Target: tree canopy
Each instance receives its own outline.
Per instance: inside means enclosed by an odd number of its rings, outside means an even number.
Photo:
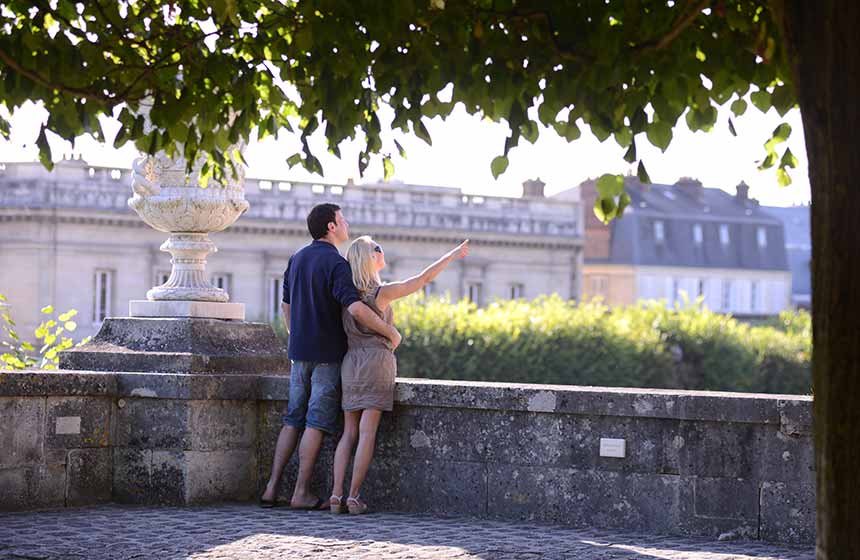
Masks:
[[[747,111],[746,95],[759,110],[789,111],[796,103],[776,12],[765,0],[561,1],[515,2],[511,0],[405,0],[394,2],[321,0],[316,2],[223,0],[71,1],[7,1],[0,12],[0,99],[10,111],[27,100],[41,101],[50,115],[37,140],[42,163],[52,166],[47,130],[69,141],[84,133],[106,141],[97,117],[117,113],[122,126],[113,144],[133,142],[142,152],[184,156],[190,164],[203,154],[209,159],[201,179],[217,178],[242,155],[228,148],[255,133],[260,139],[284,130],[300,135],[303,149],[287,159],[321,175],[323,168],[306,139],[322,126],[330,152],[338,156],[341,142],[358,137],[364,143],[357,164],[362,174],[372,157],[382,157],[386,176],[393,172],[392,157],[403,148],[384,143],[378,109],[384,103],[394,110],[393,127],[433,142],[422,119],[449,115],[458,102],[470,113],[509,124],[510,134],[491,165],[494,176],[506,171],[508,152],[522,140],[534,143],[541,129],[529,112],[570,142],[577,139],[585,126],[602,142],[610,137],[627,150],[624,159],[637,166],[640,179],[649,182],[645,163],[637,157],[637,143],[646,140],[664,151],[672,140],[672,130],[681,117],[691,130],[710,130],[717,121],[717,106],[729,103],[735,116]],[[627,201],[618,177],[606,176],[598,183],[597,215],[607,220],[621,213]],[[761,168],[776,166],[781,184],[790,182],[786,169],[797,163],[790,151],[775,149],[792,131],[783,123],[767,144]],[[151,127],[139,110],[141,103],[151,104]],[[9,136],[9,123],[0,118],[0,133]],[[450,99],[436,95],[452,83]]]

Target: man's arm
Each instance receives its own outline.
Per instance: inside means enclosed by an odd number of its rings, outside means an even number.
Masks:
[[[395,349],[401,343],[401,336],[397,329],[387,323],[375,313],[372,309],[362,302],[356,301],[348,306],[347,310],[361,325],[389,339]]]
[[[282,318],[286,332],[289,336],[290,332],[290,304],[282,302],[281,306],[282,310]]]

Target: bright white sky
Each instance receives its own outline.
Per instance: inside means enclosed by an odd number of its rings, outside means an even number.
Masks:
[[[501,153],[507,133],[506,126],[470,116],[459,106],[446,121],[436,118],[426,123],[433,140],[432,148],[416,137],[397,133],[384,139],[385,149],[394,154],[395,180],[407,183],[456,187],[473,194],[519,196],[523,180],[538,177],[546,183],[549,194],[577,185],[583,180],[609,172],[621,173],[635,172],[635,167],[622,160],[624,152],[611,137],[601,144],[582,125],[583,137],[569,144],[549,129],[542,129],[538,141],[533,145],[523,142],[509,154],[510,166],[496,182],[490,171],[490,161]],[[672,184],[681,176],[698,177],[706,187],[722,188],[733,194],[735,185],[744,180],[751,186],[751,195],[766,205],[785,206],[810,202],[806,154],[799,111],[794,110],[782,118],[772,109],[764,115],[751,105],[746,114],[733,120],[739,136],[731,136],[727,124],[728,104],[721,110],[718,124],[711,133],[690,133],[680,118],[671,146],[665,153],[651,146],[643,133],[637,136],[637,150],[654,182]],[[322,133],[320,129],[312,138],[311,145],[325,168],[325,177],[312,176],[300,168],[289,169],[285,161],[300,145],[296,136],[283,132],[277,141],[271,138],[247,146],[245,157],[249,164],[248,176],[253,177],[299,181],[308,180],[341,183],[352,177],[359,183],[357,164],[358,145],[354,143],[341,145],[342,161],[326,153]],[[29,103],[12,115],[12,136],[9,142],[0,142],[0,161],[31,161],[37,158],[35,143],[39,124],[48,116],[44,110]],[[799,167],[792,172],[793,184],[784,188],[778,185],[774,170],[758,171],[756,162],[765,156],[763,144],[783,120],[792,125],[793,132],[787,144],[799,160]],[[128,168],[137,153],[131,143],[118,150],[82,136],[77,143],[77,150],[89,164]],[[55,160],[71,152],[71,145],[48,134]],[[381,157],[372,162],[365,175],[365,182],[382,177]],[[391,138],[397,138],[406,150],[408,159],[400,159]],[[109,135],[114,135],[119,125],[115,121],[104,128]],[[391,118],[390,112],[381,111],[382,129]],[[785,144],[777,148],[781,155]]]

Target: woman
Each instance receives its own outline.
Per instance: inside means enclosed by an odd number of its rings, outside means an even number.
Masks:
[[[359,498],[360,488],[365,478],[372,458],[377,430],[382,412],[392,410],[396,371],[396,360],[389,340],[360,326],[346,311],[343,315],[343,325],[348,338],[348,350],[341,367],[343,397],[342,402],[345,418],[344,431],[335,452],[333,493],[330,499],[331,512],[360,514],[367,512],[367,505]],[[379,274],[386,264],[382,247],[367,235],[356,239],[349,248],[347,256],[352,272],[353,280],[365,303],[373,309],[388,323],[394,322],[390,302],[418,291],[431,281],[451,262],[468,254],[468,239],[447,253],[421,273],[405,280],[382,285]],[[344,479],[351,452],[357,443],[349,495],[343,500]]]

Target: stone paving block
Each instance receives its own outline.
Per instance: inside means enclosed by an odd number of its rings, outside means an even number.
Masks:
[[[46,445],[51,448],[73,449],[77,448],[106,447],[110,444],[111,427],[110,427],[112,399],[108,397],[47,397],[47,404]]]
[[[236,449],[249,449],[255,446],[256,440],[256,405],[254,401],[220,400],[209,401],[205,400],[189,401],[190,413],[190,429],[191,449],[197,451],[229,450]]]
[[[133,447],[151,449],[188,449],[191,443],[189,401],[148,398],[125,398],[118,401],[116,413],[116,447]]]
[[[492,517],[560,523],[577,526],[612,527],[635,527],[642,532],[669,531],[678,524],[679,508],[679,476],[577,470],[572,468],[538,467],[515,465],[492,465],[489,470],[488,512]]]
[[[67,463],[67,477],[66,506],[77,506],[88,505],[111,500],[113,454],[110,449],[77,449],[69,451]]]
[[[45,413],[45,397],[0,397],[0,468],[18,466],[29,465],[42,462],[42,457],[44,441]]]
[[[807,543],[815,541],[816,505],[816,493],[814,483],[810,484],[798,485],[781,482],[763,482],[761,492],[761,538],[770,541],[792,543]]]
[[[257,486],[257,476],[256,451],[252,449],[223,451],[188,451],[183,454],[187,476],[186,485],[186,503],[191,504],[230,501],[247,501],[253,499]]]

